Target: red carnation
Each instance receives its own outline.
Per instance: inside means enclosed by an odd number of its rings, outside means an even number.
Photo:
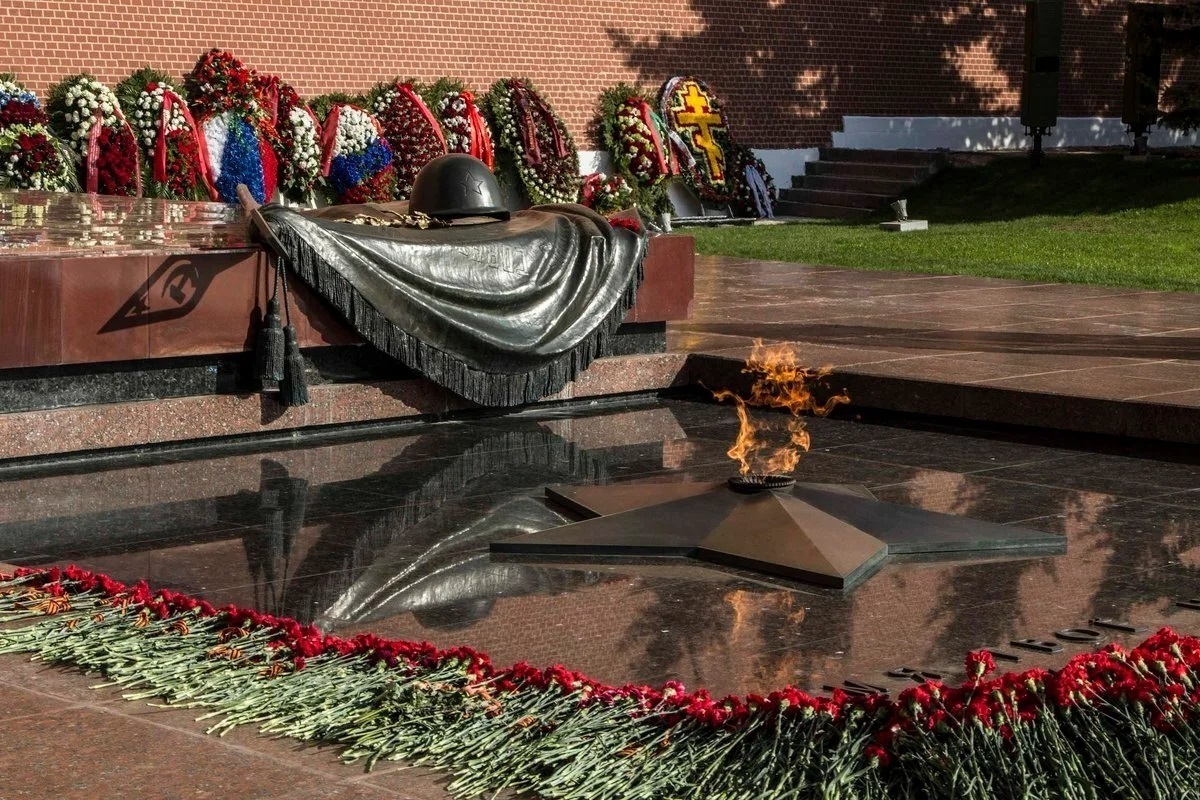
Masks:
[[[980,650],[969,653],[966,658],[966,670],[969,677],[977,681],[996,670],[996,664],[993,656],[988,650]]]

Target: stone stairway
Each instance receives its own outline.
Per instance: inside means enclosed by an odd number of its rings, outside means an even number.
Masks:
[[[868,215],[900,196],[908,189],[925,181],[946,164],[946,154],[941,152],[907,150],[862,150],[842,148],[821,148],[819,161],[807,163],[806,175],[793,177],[793,187],[781,190],[776,212],[781,215],[828,218],[856,218]]]

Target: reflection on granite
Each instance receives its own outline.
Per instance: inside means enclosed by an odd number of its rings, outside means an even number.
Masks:
[[[811,423],[816,450],[799,466],[800,480],[861,483],[886,500],[1065,534],[1067,555],[984,560],[892,560],[849,596],[700,566],[649,561],[571,564],[494,561],[487,556],[488,541],[562,524],[568,512],[545,503],[540,488],[551,483],[716,480],[733,471],[724,454],[736,425],[726,407],[679,401],[648,402],[575,409],[538,409],[506,417],[411,426],[356,441],[147,463],[100,471],[25,476],[0,482],[0,559],[28,563],[78,563],[125,580],[136,579],[299,618],[345,633],[361,631],[483,648],[498,662],[564,663],[609,682],[681,680],[720,692],[760,692],[787,682],[814,689],[853,678],[899,690],[906,684],[886,673],[903,666],[958,676],[965,651],[987,645],[1021,654],[1021,666],[1057,664],[1083,646],[1063,642],[1063,653],[1043,656],[1011,647],[1011,639],[1054,639],[1054,633],[1104,616],[1152,629],[1165,624],[1200,632],[1200,612],[1176,604],[1200,594],[1200,504],[1191,501],[1196,459],[1090,441],[1072,441],[1072,449],[978,433],[823,419]],[[1105,632],[1126,643],[1143,635]]]
[[[196,250],[238,249],[251,247],[246,223],[237,206],[208,202],[187,202],[99,195],[0,190],[0,259],[8,257],[35,258],[39,256],[67,257],[85,255],[182,252]]]

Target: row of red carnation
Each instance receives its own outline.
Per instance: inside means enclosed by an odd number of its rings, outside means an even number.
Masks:
[[[632,685],[608,686],[560,664],[541,669],[522,662],[499,671],[486,655],[466,646],[440,650],[430,643],[387,639],[365,633],[346,640],[291,619],[231,606],[218,608],[206,601],[167,590],[152,591],[144,581],[129,587],[104,575],[73,567],[62,569],[18,569],[15,575],[54,595],[91,592],[143,606],[160,619],[191,612],[203,617],[222,617],[230,626],[277,631],[275,645],[289,649],[302,669],[305,660],[324,655],[363,656],[395,666],[433,669],[457,662],[474,682],[500,693],[531,689],[576,696],[580,704],[632,702],[668,726],[688,720],[713,728],[739,728],[756,719],[772,719],[778,715],[840,721],[859,711],[883,724],[866,755],[885,761],[896,736],[924,732],[944,732],[966,724],[994,729],[1009,737],[1013,725],[1031,723],[1053,710],[1109,704],[1137,704],[1147,711],[1154,725],[1163,730],[1194,722],[1200,712],[1200,681],[1195,680],[1200,661],[1200,640],[1165,628],[1130,651],[1110,644],[1101,651],[1076,655],[1060,670],[1034,669],[992,677],[995,662],[985,650],[967,656],[968,679],[956,687],[932,681],[907,689],[894,700],[882,694],[862,696],[836,691],[828,698],[815,696],[790,686],[764,695],[730,696],[718,699],[703,689],[689,692],[681,683],[669,682],[658,688]]]

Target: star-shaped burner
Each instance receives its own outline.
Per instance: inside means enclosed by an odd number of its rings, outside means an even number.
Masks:
[[[971,519],[876,500],[865,487],[823,484],[795,484],[788,478],[750,476],[723,483],[636,483],[601,486],[552,486],[545,489],[548,499],[589,518],[580,522],[491,543],[492,553],[577,559],[623,557],[680,557],[744,569],[848,591],[866,578],[891,555],[910,554],[1003,555],[1059,554],[1066,551],[1066,536]]]

